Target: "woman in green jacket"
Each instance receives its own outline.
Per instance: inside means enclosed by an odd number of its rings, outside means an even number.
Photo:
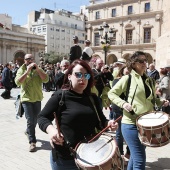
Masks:
[[[122,133],[124,138],[126,142],[129,147],[131,155],[129,161],[127,170],[145,170],[146,159],[145,146],[141,144],[141,143],[138,137],[138,132],[136,124],[136,118],[141,114],[148,112],[153,111],[155,103],[159,106],[164,102],[159,100],[161,99],[156,98],[154,85],[152,81],[145,73],[147,67],[146,66],[147,61],[145,53],[140,51],[136,51],[131,57],[128,63],[127,63],[129,71],[131,71],[131,81],[129,91],[129,93],[127,97],[127,101],[123,100],[119,97],[122,93],[126,94],[128,80],[130,76],[123,76],[115,86],[108,92],[108,96],[112,102],[122,108],[123,108],[122,129]],[[163,105],[166,106],[170,103],[166,100]]]

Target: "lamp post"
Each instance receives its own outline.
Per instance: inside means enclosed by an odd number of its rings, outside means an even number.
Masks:
[[[109,39],[114,36],[113,35],[114,32],[112,28],[111,27],[109,31],[109,25],[108,24],[104,22],[103,25],[104,26],[100,26],[98,29],[99,33],[99,37],[100,35],[101,39],[104,39],[104,41],[101,41],[102,46],[103,44],[104,56],[104,61],[106,65],[106,61],[107,53],[108,51],[110,46],[110,42]]]

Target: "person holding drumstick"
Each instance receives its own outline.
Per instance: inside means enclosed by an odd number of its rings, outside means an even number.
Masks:
[[[52,170],[79,170],[75,163],[71,150],[74,155],[74,149],[77,144],[81,141],[88,138],[90,136],[95,134],[95,127],[99,127],[100,120],[103,128],[108,126],[112,130],[116,130],[119,125],[112,120],[107,120],[103,113],[98,100],[97,96],[91,93],[91,88],[93,85],[93,74],[91,69],[89,65],[85,61],[81,60],[75,60],[69,67],[65,75],[64,82],[62,88],[64,90],[59,90],[54,93],[38,116],[38,123],[41,130],[49,134],[50,141],[52,148],[50,159],[51,166]],[[53,125],[52,120],[54,119],[54,115],[56,115],[58,121],[59,127],[57,130]],[[65,103],[60,108],[59,103],[61,100]],[[53,113],[56,112],[56,114]]]
[[[163,106],[167,106],[170,102],[166,100],[162,101],[158,98],[156,98],[155,90],[155,86],[151,79],[145,74],[146,68],[147,59],[145,53],[141,51],[137,51],[129,58],[131,59],[127,62],[127,66],[130,72],[131,76],[131,81],[129,91],[129,93],[127,97],[127,101],[124,100],[119,97],[122,93],[126,94],[127,85],[129,76],[123,76],[108,93],[108,96],[113,103],[122,108],[123,108],[122,129],[122,133],[124,138],[126,142],[129,147],[131,155],[130,158],[128,165],[127,170],[145,170],[146,161],[146,157],[145,146],[141,144],[141,143],[138,137],[138,132],[136,124],[136,120],[139,115],[154,110],[154,108],[155,102],[159,107],[164,102]]]

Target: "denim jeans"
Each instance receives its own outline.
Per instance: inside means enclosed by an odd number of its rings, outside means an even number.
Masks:
[[[122,124],[122,133],[124,138],[126,142],[129,147],[130,151],[130,159],[128,165],[127,170],[145,170],[146,160],[146,155],[145,148],[147,148],[143,145],[141,143],[138,137],[138,131],[136,125],[130,124]]]
[[[26,131],[28,134],[29,139],[29,143],[36,143],[35,129],[37,122],[37,117],[39,113],[41,110],[41,101],[36,101],[38,102],[23,102],[22,105],[24,109],[26,120],[27,118],[27,127]]]
[[[122,156],[124,154],[123,149],[123,141],[124,141],[121,130],[121,120],[120,120],[116,123],[118,123],[118,129],[116,131],[116,140],[119,150]],[[118,113],[117,113],[113,111],[113,117],[115,121],[118,117],[122,116],[122,114]]]
[[[56,162],[54,162],[52,156],[52,151],[50,154],[50,162],[52,170],[79,170],[75,163],[74,159],[72,160],[64,160],[60,158],[58,158]]]

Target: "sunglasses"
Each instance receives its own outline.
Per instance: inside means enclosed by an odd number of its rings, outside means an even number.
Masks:
[[[82,79],[83,75],[85,79],[88,80],[90,79],[91,75],[88,73],[84,73],[84,76],[83,73],[79,72],[76,72],[74,73],[76,78],[81,79]]]
[[[135,61],[140,63],[141,64],[149,62],[147,60],[147,59],[142,60],[138,59]]]
[[[33,60],[33,58],[25,58],[26,62],[28,60]]]

